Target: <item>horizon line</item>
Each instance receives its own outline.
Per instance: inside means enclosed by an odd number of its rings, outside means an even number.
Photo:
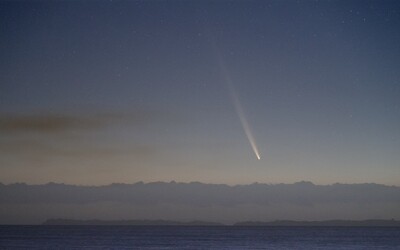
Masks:
[[[307,181],[303,180],[289,183],[279,182],[275,183],[259,182],[255,182],[244,184],[237,184],[215,183],[209,183],[198,181],[178,181],[173,180],[169,181],[147,181],[149,182],[142,181],[138,181],[129,183],[117,182],[113,182],[106,184],[100,184],[96,185],[90,184],[73,184],[61,182],[57,182],[51,181],[44,183],[39,184],[35,184],[24,182],[16,182],[4,183],[0,181],[0,186],[3,185],[5,186],[10,185],[27,185],[31,186],[54,185],[78,186],[97,187],[116,185],[130,185],[141,184],[145,185],[150,184],[191,184],[214,185],[222,185],[232,187],[239,186],[262,185],[285,185],[306,184],[316,186],[322,186],[345,185],[379,185],[391,187],[400,187],[400,185],[386,184],[374,182],[358,182],[352,183],[340,182],[336,182],[328,184],[316,184],[311,181]]]
[[[32,224],[35,225],[103,225],[150,226],[342,226],[347,227],[356,226],[387,226],[389,225],[384,223],[389,223],[393,226],[400,227],[400,220],[393,218],[388,219],[380,218],[381,219],[374,218],[354,220],[355,219],[341,219],[309,220],[294,220],[286,219],[264,220],[241,220],[230,223],[225,223],[216,221],[200,220],[184,220],[154,219],[119,219],[115,220],[99,219],[79,219],[57,218],[50,218],[39,224]]]

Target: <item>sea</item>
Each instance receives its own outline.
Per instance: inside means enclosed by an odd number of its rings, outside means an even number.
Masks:
[[[253,226],[249,227],[243,226],[46,226],[0,226],[0,249],[400,249],[400,227],[273,227]]]

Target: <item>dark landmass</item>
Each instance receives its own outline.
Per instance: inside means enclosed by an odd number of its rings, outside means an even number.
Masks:
[[[304,227],[305,226],[314,226],[329,227],[333,226],[338,227],[400,227],[400,221],[392,220],[362,220],[358,221],[352,220],[338,220],[316,221],[302,221],[280,220],[276,221],[266,222],[253,221],[245,222],[239,222],[233,225],[236,226],[289,226],[293,227],[298,226]]]
[[[357,221],[353,220],[337,220],[315,221],[302,221],[280,220],[275,220],[277,221],[263,222],[258,221],[240,222],[231,225],[234,226],[279,226],[302,227],[312,227],[316,226],[323,227],[400,227],[400,221],[394,220],[361,220]],[[221,223],[199,221],[181,222],[177,221],[161,220],[83,220],[61,219],[49,219],[42,224],[45,225],[120,225],[155,226],[228,226]]]
[[[166,220],[84,220],[62,219],[49,219],[42,224],[45,225],[126,225],[161,226],[223,226],[223,224],[219,223],[212,222],[198,221],[183,222]]]

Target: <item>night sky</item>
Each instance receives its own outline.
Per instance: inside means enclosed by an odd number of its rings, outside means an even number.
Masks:
[[[372,182],[400,186],[400,1],[72,1],[64,2],[26,1],[1,1],[0,9],[0,183],[26,182],[31,184],[54,182],[89,185],[159,181],[171,181],[240,184],[257,182],[274,183],[288,183],[305,180],[320,184]],[[262,157],[258,160],[246,135],[243,122],[247,124]]]

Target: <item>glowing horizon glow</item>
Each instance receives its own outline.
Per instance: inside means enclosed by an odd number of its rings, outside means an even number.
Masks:
[[[249,124],[245,115],[244,110],[240,102],[229,73],[221,56],[220,55],[219,51],[217,50],[218,59],[221,70],[222,70],[225,81],[224,81],[228,89],[229,93],[234,105],[235,109],[240,121],[246,135],[248,139],[252,149],[258,160],[262,159],[261,158],[257,145]]]

